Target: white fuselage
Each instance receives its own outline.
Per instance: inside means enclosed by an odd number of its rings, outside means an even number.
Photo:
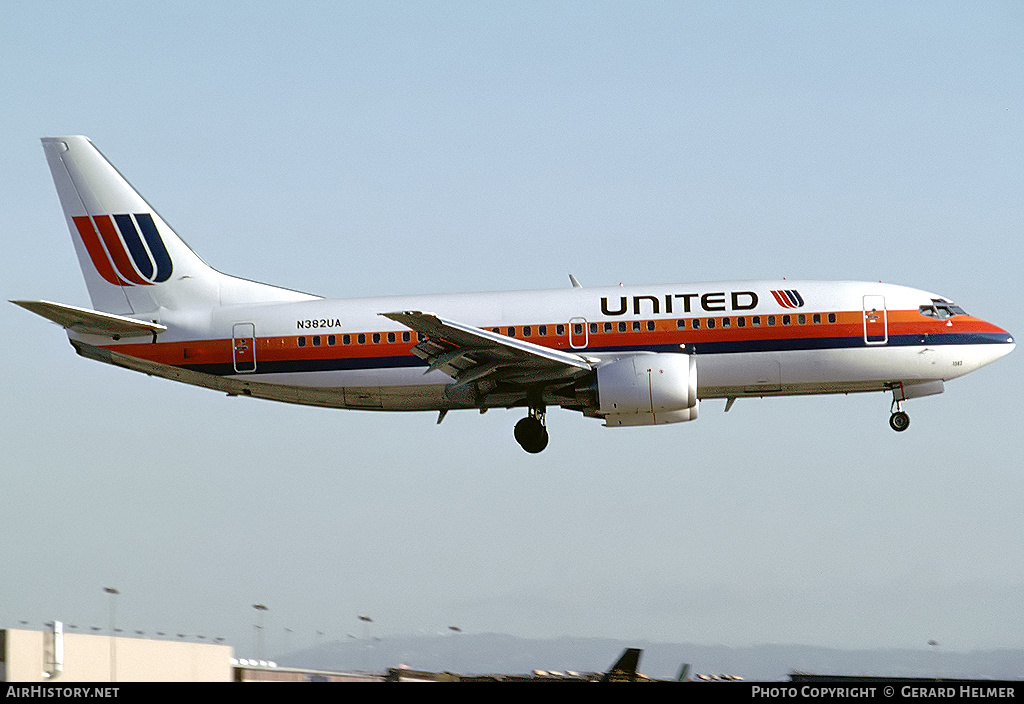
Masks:
[[[429,311],[459,322],[582,356],[596,365],[628,355],[674,352],[696,355],[699,398],[875,391],[957,378],[1010,352],[1014,343],[1006,332],[968,315],[938,320],[921,314],[918,308],[940,298],[933,294],[896,285],[854,282],[742,281],[711,283],[335,300],[323,299],[268,304],[220,306],[203,311],[162,311],[156,320],[169,328],[153,346],[83,337],[81,341],[160,361],[147,350],[195,346],[194,357],[184,351],[176,366],[251,383],[318,391],[316,405],[393,410],[419,410],[514,405],[514,399],[498,395],[483,401],[467,393],[451,393],[452,378],[439,369],[424,373],[427,364],[408,352],[418,339],[408,328],[380,315],[390,311]],[[240,367],[228,356],[229,342],[251,337],[256,360]],[[800,304],[783,306],[772,292],[797,291]]]

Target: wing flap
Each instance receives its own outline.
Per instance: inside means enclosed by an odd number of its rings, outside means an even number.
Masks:
[[[417,311],[401,311],[380,314],[417,332],[426,338],[412,349],[413,353],[428,362],[428,371],[441,370],[462,385],[486,379],[523,385],[566,381],[592,370],[592,365],[580,356],[442,318],[434,314]]]
[[[9,301],[75,332],[115,337],[147,336],[166,331],[166,326],[156,323],[138,320],[118,315],[47,301]]]

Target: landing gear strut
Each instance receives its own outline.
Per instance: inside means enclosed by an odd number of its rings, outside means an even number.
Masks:
[[[894,398],[893,403],[891,408],[892,412],[889,421],[890,426],[894,431],[899,432],[905,431],[910,426],[910,419],[908,414],[902,410],[902,405],[901,401]]]
[[[549,438],[545,425],[545,412],[543,408],[531,407],[528,416],[522,419],[514,427],[514,437],[524,450],[530,453],[535,454],[544,450],[548,444]]]

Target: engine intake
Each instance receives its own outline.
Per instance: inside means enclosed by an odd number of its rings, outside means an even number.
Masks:
[[[689,421],[697,418],[698,411],[696,359],[692,355],[668,353],[635,355],[610,362],[597,368],[597,390],[598,404],[597,415],[603,416],[607,427],[651,425]]]

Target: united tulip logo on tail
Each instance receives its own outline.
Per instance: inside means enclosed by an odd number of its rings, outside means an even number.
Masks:
[[[124,214],[72,217],[73,221],[98,272],[109,283],[120,286],[151,285],[167,281],[172,274],[172,261],[149,212],[134,215]]]

